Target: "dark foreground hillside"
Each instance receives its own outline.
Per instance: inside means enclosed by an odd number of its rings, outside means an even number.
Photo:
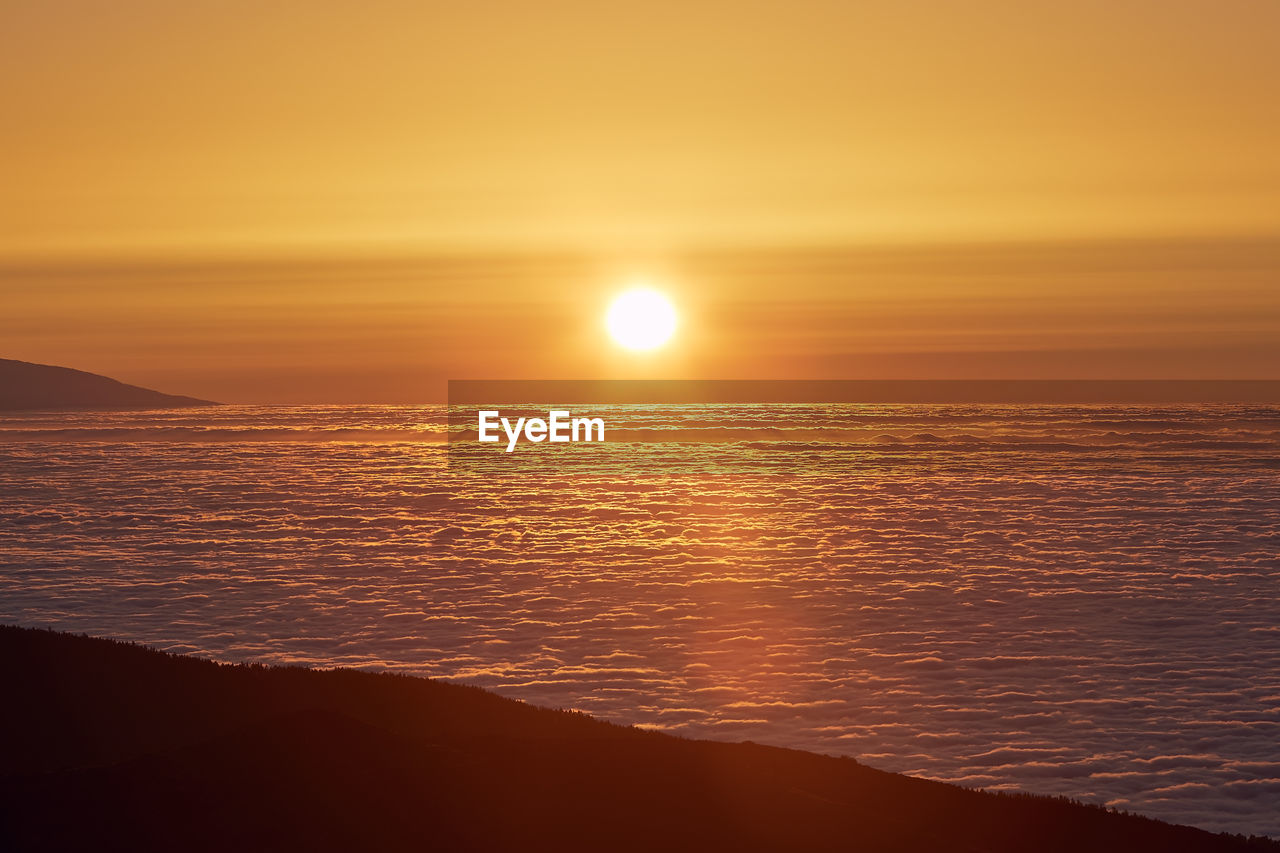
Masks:
[[[396,675],[223,665],[105,640],[0,626],[0,757],[0,850],[513,850],[1200,851],[1278,850],[1280,843],[1223,836],[1057,800],[992,795],[873,770],[848,760],[756,745],[694,741],[610,725],[584,716],[528,706],[475,689]]]

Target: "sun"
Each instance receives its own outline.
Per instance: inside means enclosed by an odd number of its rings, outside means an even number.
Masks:
[[[655,349],[666,343],[674,334],[678,321],[676,309],[669,299],[659,291],[645,287],[637,287],[626,291],[617,296],[609,306],[605,319],[605,324],[609,334],[616,343],[626,349],[634,351],[647,351]]]

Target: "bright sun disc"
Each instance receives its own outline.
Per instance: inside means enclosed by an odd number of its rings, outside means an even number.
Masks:
[[[677,316],[674,306],[662,293],[648,288],[637,288],[622,293],[611,303],[606,316],[606,327],[613,340],[626,349],[638,351],[652,350],[667,342],[674,333],[677,323]]]

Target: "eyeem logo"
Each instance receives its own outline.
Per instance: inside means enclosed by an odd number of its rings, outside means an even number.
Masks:
[[[528,441],[537,443],[546,440],[555,443],[605,441],[605,424],[602,418],[574,418],[568,410],[550,410],[547,419],[519,417],[513,426],[509,418],[503,417],[495,410],[481,410],[478,416],[479,442],[497,442],[501,439],[497,432],[500,426],[507,436],[506,452],[511,453],[522,436]],[[592,438],[594,430],[598,438]]]

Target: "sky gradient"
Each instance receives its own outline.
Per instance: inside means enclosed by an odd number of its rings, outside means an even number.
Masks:
[[[1124,242],[877,249],[710,252],[667,257],[661,264],[574,255],[460,255],[425,259],[224,261],[10,267],[9,312],[0,314],[0,334],[11,357],[88,369],[148,387],[229,402],[420,402],[444,399],[447,379],[651,378],[716,379],[977,379],[1280,379],[1280,241]],[[649,354],[629,354],[610,342],[602,319],[610,299],[622,285],[638,279],[660,282],[679,307],[682,322],[671,345]]]
[[[1280,6],[1256,2],[937,2],[657,2],[632,4],[561,0],[533,5],[496,2],[296,3],[22,0],[6,5],[0,35],[6,146],[5,252],[173,250],[302,245],[445,247],[561,243],[580,249],[716,241],[804,242],[1260,232],[1280,225],[1280,114],[1273,95],[1280,68]]]
[[[0,160],[0,285],[3,356],[80,367],[184,393],[241,401],[406,401],[438,396],[444,378],[530,376],[1275,378],[1279,373],[1280,110],[1274,97],[1280,5],[1254,2],[983,2],[614,3],[380,2],[376,4],[21,0],[0,11],[0,113],[6,152]],[[675,346],[654,357],[623,359],[600,342],[598,320],[609,295],[639,275],[670,291],[685,315]]]

